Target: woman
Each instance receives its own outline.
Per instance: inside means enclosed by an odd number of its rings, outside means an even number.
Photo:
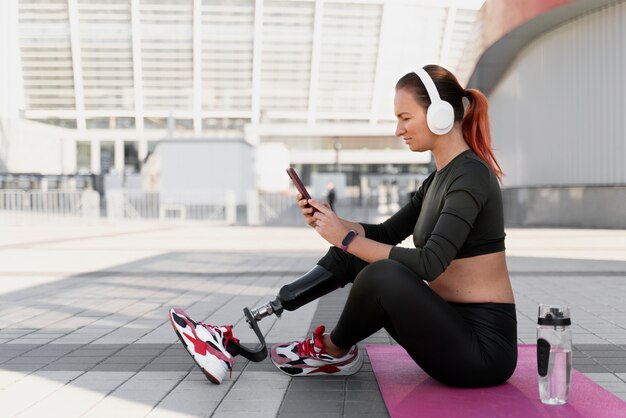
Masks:
[[[517,342],[515,305],[505,259],[504,234],[501,193],[498,182],[502,172],[491,150],[487,98],[476,89],[464,90],[450,71],[435,65],[430,65],[402,77],[397,83],[394,104],[397,121],[396,135],[401,137],[413,152],[432,151],[437,170],[430,174],[408,204],[381,225],[361,224],[339,218],[328,206],[314,200],[297,200],[308,225],[334,246],[307,275],[309,279],[335,279],[340,286],[353,282],[347,301],[336,327],[329,335],[321,325],[309,339],[273,346],[271,359],[279,369],[291,375],[352,374],[358,371],[363,361],[357,343],[384,327],[424,371],[443,384],[460,387],[484,387],[503,383],[513,374],[517,359]],[[172,323],[196,361],[211,380],[218,384],[235,360],[225,348],[232,337],[230,327],[216,327],[195,322],[180,310],[172,310]],[[412,234],[415,249],[395,246]],[[197,340],[205,341],[207,355],[198,357]],[[182,335],[191,331],[194,341],[185,340]],[[466,110],[463,103],[464,97],[469,103]]]

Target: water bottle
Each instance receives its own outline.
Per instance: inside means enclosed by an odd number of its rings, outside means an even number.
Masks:
[[[565,306],[547,305],[539,305],[537,336],[537,358],[540,399],[542,403],[550,405],[561,405],[568,402],[570,390],[572,361],[572,339],[570,327],[571,323],[569,307]]]

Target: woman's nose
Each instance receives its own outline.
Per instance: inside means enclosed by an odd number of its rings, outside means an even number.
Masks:
[[[395,133],[396,136],[400,136],[406,131],[400,122],[398,122]]]

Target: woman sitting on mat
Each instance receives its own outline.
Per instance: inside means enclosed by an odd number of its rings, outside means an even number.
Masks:
[[[346,375],[357,373],[363,361],[357,343],[384,328],[426,373],[444,384],[461,387],[482,387],[502,384],[514,373],[517,360],[517,325],[514,299],[505,258],[503,211],[499,182],[502,172],[492,152],[486,97],[479,90],[462,88],[454,75],[440,66],[428,65],[404,76],[397,82],[394,104],[397,121],[396,135],[402,137],[412,152],[432,151],[437,169],[429,175],[407,205],[381,224],[360,224],[339,218],[327,205],[298,196],[298,203],[308,225],[333,246],[315,267],[294,283],[323,283],[331,290],[352,282],[352,287],[336,327],[328,335],[320,325],[310,339],[272,346],[271,359],[280,370],[291,375],[305,376],[325,374]],[[233,340],[231,327],[218,327],[193,321],[182,310],[172,309],[172,323],[184,345],[210,380],[219,384],[235,360],[227,348],[229,340]],[[395,246],[412,234],[416,249]],[[463,98],[469,102],[465,109]]]

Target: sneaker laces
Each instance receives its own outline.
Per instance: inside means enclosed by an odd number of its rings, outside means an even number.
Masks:
[[[226,329],[226,331],[223,331],[223,336],[225,337],[225,341],[224,345],[226,349],[227,348],[230,341],[232,341],[235,343],[240,343],[240,339],[234,337],[232,331],[232,326],[222,326],[224,327],[221,327]]]
[[[299,357],[319,357],[319,355],[325,352],[323,341],[323,334],[326,328],[321,324],[314,332],[312,337],[304,340],[298,343],[297,349]]]
[[[221,327],[226,329],[226,331],[223,331],[223,335],[225,338],[224,346],[226,350],[228,352],[227,348],[230,341],[237,343],[241,342],[240,341],[240,340],[234,337],[232,333],[232,326],[223,326],[225,327]],[[232,378],[232,370],[234,362],[234,356],[232,362],[228,362],[229,373],[229,377]]]

